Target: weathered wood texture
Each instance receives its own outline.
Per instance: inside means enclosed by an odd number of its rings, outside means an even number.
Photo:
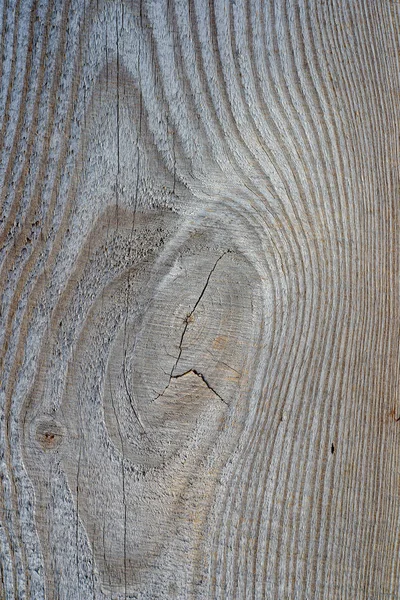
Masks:
[[[400,599],[399,198],[399,63],[400,5],[393,0],[166,0],[154,1],[2,0],[0,85],[1,271],[1,385],[0,597],[7,600],[168,599],[284,600]]]

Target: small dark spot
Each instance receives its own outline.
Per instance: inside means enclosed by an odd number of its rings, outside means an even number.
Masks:
[[[36,427],[36,432],[35,436],[37,441],[43,450],[53,450],[57,448],[61,443],[64,435],[64,430],[62,426],[58,423],[52,419],[43,419],[39,421]]]
[[[332,442],[331,449],[331,454],[334,454],[334,449],[335,451],[334,445]]]
[[[192,313],[188,313],[183,321],[188,325],[193,322],[195,318],[193,314]]]

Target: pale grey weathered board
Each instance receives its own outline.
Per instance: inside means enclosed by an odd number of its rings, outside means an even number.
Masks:
[[[0,405],[0,598],[7,600],[167,599],[284,600],[400,599],[400,443],[399,352],[400,314],[399,230],[400,4],[394,0],[118,0],[1,0],[0,5],[1,352]]]

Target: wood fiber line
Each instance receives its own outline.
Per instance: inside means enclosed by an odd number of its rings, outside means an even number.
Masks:
[[[0,270],[1,274],[0,379],[0,597],[6,600],[207,599],[244,600],[400,598],[399,204],[399,4],[391,0],[169,0],[4,0],[0,6]]]

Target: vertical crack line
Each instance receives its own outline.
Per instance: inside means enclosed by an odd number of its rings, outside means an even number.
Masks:
[[[135,191],[133,201],[133,218],[131,232],[131,242],[132,242],[135,225],[135,220],[138,202],[140,175],[140,141],[142,134],[142,114],[143,110],[142,103],[142,97],[141,66],[140,68],[141,60],[141,52],[142,50],[141,37],[143,29],[142,16],[142,6],[140,1],[140,8],[139,6],[140,13],[139,17],[140,23],[140,33],[138,37],[137,69],[138,85],[138,106],[139,110],[137,134],[136,139],[136,149],[137,153],[136,168],[137,169],[136,176]]]
[[[183,340],[187,330],[190,318],[191,318],[203,297],[206,290],[210,281],[212,275],[221,259],[227,254],[232,251],[228,249],[217,259],[209,274],[201,292],[191,312],[187,314],[184,327],[179,344],[179,349],[178,356],[172,368],[170,375],[170,379],[173,377],[174,373],[182,354],[183,348],[182,349]]]

